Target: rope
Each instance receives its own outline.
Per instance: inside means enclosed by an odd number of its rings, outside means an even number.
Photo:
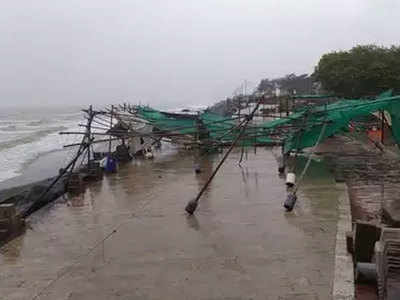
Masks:
[[[60,273],[43,288],[31,299],[34,300],[39,299],[40,296],[54,284],[70,272],[72,268],[78,264],[80,259],[87,256],[101,245],[113,235],[117,232],[117,230],[125,223],[120,223],[117,227],[104,238],[96,243],[96,244],[85,253],[76,258],[76,261],[68,267],[62,272]]]

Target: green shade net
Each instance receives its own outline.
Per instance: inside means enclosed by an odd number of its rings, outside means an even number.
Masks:
[[[234,128],[235,128],[236,124],[235,120],[231,118],[227,118],[223,116],[214,113],[208,112],[203,112],[199,117],[204,125],[205,125],[210,134],[210,137],[216,139],[220,138],[223,140],[229,141],[234,135],[229,131],[235,132]]]
[[[183,134],[198,135],[201,131],[200,127],[207,131],[208,138],[211,142],[220,143],[229,143],[233,141],[239,133],[238,122],[237,118],[229,118],[213,113],[207,111],[197,116],[189,115],[185,118],[183,115],[175,116],[172,114],[167,114],[148,107],[137,107],[137,115],[151,124],[156,128],[163,131],[168,131]],[[242,145],[267,144],[272,142],[264,128],[255,126],[249,126],[243,136],[242,141]]]
[[[326,122],[327,125],[323,134],[321,141],[330,136],[347,130],[350,121],[372,113],[380,110],[384,110],[388,112],[392,119],[392,132],[397,144],[400,144],[400,96],[392,97],[386,97],[392,93],[390,91],[381,95],[375,100],[370,101],[364,100],[342,100],[335,103],[322,106],[313,107],[291,115],[286,119],[280,119],[261,125],[272,130],[281,130],[288,128],[284,144],[284,152],[287,153],[293,150],[300,150],[304,148],[311,147],[315,145],[322,131],[323,126]]]
[[[141,118],[149,122],[156,128],[160,130],[167,131],[175,131],[184,134],[193,134],[197,132],[196,126],[196,122],[194,119],[186,118],[174,118],[167,115],[161,112],[151,108],[138,106],[137,109],[137,115]]]
[[[310,107],[292,114],[288,117],[262,123],[257,125],[252,124],[247,127],[239,145],[248,146],[274,144],[274,135],[284,142],[284,153],[314,146],[319,139],[323,126],[327,123],[321,141],[332,135],[347,131],[349,122],[369,115],[374,112],[382,110],[386,111],[390,114],[392,121],[392,132],[396,143],[400,146],[400,96],[391,97],[391,91],[387,91],[374,100],[348,99],[325,105]],[[138,116],[148,121],[155,127],[161,130],[194,135],[198,135],[200,128],[207,131],[207,139],[215,143],[228,143],[233,141],[239,133],[238,120],[233,118],[229,118],[209,112],[205,112],[195,117],[191,116],[185,117],[175,117],[150,108],[138,107]]]

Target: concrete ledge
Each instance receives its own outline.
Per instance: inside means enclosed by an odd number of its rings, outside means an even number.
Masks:
[[[335,257],[334,278],[332,294],[332,300],[342,300],[355,299],[354,284],[354,277],[353,264],[351,254],[348,253],[346,247],[346,232],[352,230],[351,221],[351,214],[350,203],[346,184],[342,183],[337,183],[336,185],[340,193],[338,201],[338,219],[336,240]]]

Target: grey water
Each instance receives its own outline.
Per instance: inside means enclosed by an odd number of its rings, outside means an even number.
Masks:
[[[23,174],[27,167],[34,163],[40,156],[49,153],[62,150],[64,144],[75,141],[79,137],[73,136],[62,136],[58,134],[62,130],[75,130],[79,120],[83,117],[79,107],[4,107],[0,109],[0,183]]]

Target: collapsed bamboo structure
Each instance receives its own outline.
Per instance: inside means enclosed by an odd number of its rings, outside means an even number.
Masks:
[[[242,148],[241,162],[245,147],[254,147],[276,145],[282,145],[282,153],[286,156],[292,152],[299,153],[303,148],[315,146],[326,138],[342,130],[352,119],[377,111],[390,110],[398,102],[399,98],[387,95],[371,101],[355,100],[344,100],[319,106],[306,106],[291,114],[287,113],[285,117],[265,122],[247,122],[244,130],[240,125],[251,116],[257,116],[257,107],[266,101],[262,95],[257,100],[256,109],[248,114],[239,113],[233,116],[227,117],[215,114],[207,110],[201,113],[189,114],[157,111],[149,107],[127,104],[112,105],[103,109],[95,109],[91,106],[83,110],[86,123],[77,124],[83,131],[64,131],[59,134],[82,136],[81,142],[64,145],[65,148],[77,147],[75,155],[65,168],[61,169],[59,173],[47,190],[43,192],[42,198],[56,184],[61,180],[65,181],[66,190],[80,190],[75,185],[79,186],[82,178],[100,178],[101,168],[112,172],[116,167],[116,162],[128,161],[139,154],[149,158],[153,156],[152,149],[162,143],[170,143],[186,149],[198,149],[205,153],[220,151],[225,147],[235,145]],[[397,120],[396,110],[391,110],[392,120]],[[36,205],[26,211],[26,214],[32,213]]]

